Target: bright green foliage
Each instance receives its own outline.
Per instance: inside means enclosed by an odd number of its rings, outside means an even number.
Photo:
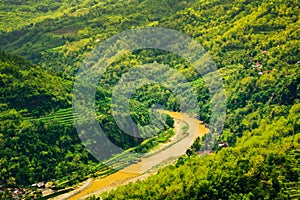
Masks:
[[[32,64],[29,62],[19,57],[8,55],[4,53],[0,53],[0,59],[1,87],[0,92],[6,96],[1,96],[1,103],[6,104],[8,108],[13,108],[20,110],[26,114],[27,110],[32,116],[37,116],[49,113],[52,110],[70,106],[71,102],[71,96],[70,94],[72,85],[70,81],[61,78],[48,73],[41,68]]]
[[[33,65],[21,58],[1,53],[0,59],[1,79],[1,95],[1,119],[0,134],[1,138],[0,165],[0,183],[10,185],[27,185],[44,180],[50,180],[54,178],[62,178],[76,171],[82,171],[83,175],[89,173],[87,169],[86,165],[94,159],[83,148],[73,126],[69,124],[65,124],[54,118],[43,120],[35,120],[39,116],[44,115],[63,107],[70,106],[71,97],[70,92],[71,86],[71,82],[50,74],[46,71],[37,66]]]
[[[299,199],[299,151],[300,109],[299,100],[300,78],[299,65],[300,41],[299,0],[280,1],[274,0],[238,0],[232,1],[210,0],[175,1],[139,0],[123,1],[119,0],[95,1],[82,0],[58,1],[47,0],[39,1],[6,1],[0,2],[0,49],[23,56],[41,67],[36,66],[21,58],[4,53],[0,53],[0,83],[1,87],[0,118],[0,184],[4,187],[27,185],[39,181],[47,181],[53,178],[59,179],[56,186],[61,188],[73,184],[90,176],[96,176],[97,170],[102,174],[111,173],[104,165],[97,163],[81,144],[73,125],[71,102],[72,82],[82,60],[98,43],[119,32],[139,27],[154,26],[174,29],[193,37],[205,47],[213,57],[223,77],[227,94],[227,117],[221,140],[226,141],[230,147],[226,148],[215,147],[216,154],[207,156],[194,156],[203,144],[204,139],[198,139],[188,152],[191,158],[181,157],[175,166],[169,166],[147,180],[124,186],[102,197],[109,199]],[[103,75],[97,88],[95,108],[99,122],[108,136],[115,144],[129,151],[119,155],[119,162],[114,159],[108,161],[118,167],[124,166],[137,157],[128,158],[130,148],[137,146],[136,151],[145,152],[157,145],[158,141],[165,142],[171,134],[172,120],[168,119],[164,130],[158,135],[145,141],[125,134],[117,127],[111,114],[111,99],[112,89],[122,75],[138,65],[155,62],[168,65],[182,73],[194,88],[199,101],[200,113],[192,113],[207,123],[210,118],[210,99],[206,85],[192,66],[183,59],[171,53],[156,50],[142,49],[120,56]],[[178,101],[169,89],[154,83],[137,89],[130,100],[131,118],[140,125],[147,125],[150,120],[148,107],[159,104],[170,110],[179,111]],[[0,200],[9,198],[9,191],[1,193]],[[145,130],[145,135],[151,130]]]
[[[116,190],[107,194],[101,195],[105,199],[150,199],[191,199],[260,199],[264,198],[269,199],[287,199],[292,198],[296,199],[300,197],[299,184],[299,176],[300,136],[299,129],[295,130],[294,121],[294,112],[300,104],[297,104],[290,109],[289,115],[285,118],[276,116],[271,122],[266,124],[261,121],[261,125],[250,133],[238,139],[236,146],[221,149],[216,155],[196,156],[189,158],[184,157],[178,160],[178,164],[161,169],[157,175],[153,176],[142,182],[137,182],[126,186],[122,186]],[[299,123],[299,111],[298,116],[295,123]]]

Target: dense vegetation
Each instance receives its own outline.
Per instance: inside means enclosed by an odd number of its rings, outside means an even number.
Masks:
[[[26,186],[41,181],[49,181],[57,179],[53,186],[57,189],[77,183],[91,176],[97,176],[114,172],[115,169],[126,165],[138,158],[128,155],[128,151],[118,157],[118,162],[111,160],[105,163],[107,166],[100,163],[83,147],[75,129],[73,119],[71,108],[64,108],[71,106],[71,81],[63,79],[17,56],[12,56],[2,52],[0,58],[1,92],[1,116],[0,139],[1,143],[0,162],[1,169],[0,174],[0,178],[1,188]],[[99,120],[107,135],[117,144],[125,149],[137,146],[131,152],[139,153],[146,152],[155,147],[160,142],[166,142],[173,134],[173,119],[167,116],[167,123],[161,133],[154,138],[148,140],[136,139],[121,132],[113,122],[113,117],[103,110]],[[143,104],[133,101],[132,116],[135,121],[142,125],[149,121],[148,111]],[[100,105],[105,106],[105,99],[100,99],[103,101]],[[6,197],[7,193],[3,193],[2,199]]]
[[[1,94],[4,94],[1,98],[1,150],[1,176],[0,181],[2,184],[15,185],[24,185],[43,180],[50,180],[56,177],[61,178],[75,170],[78,170],[84,167],[92,157],[83,149],[75,130],[71,125],[65,124],[54,118],[47,120],[36,120],[36,117],[47,114],[53,111],[70,105],[70,97],[71,82],[64,80],[45,71],[39,67],[32,64],[22,58],[1,53],[1,59],[0,63],[1,73]]]
[[[33,1],[5,1],[0,3],[0,17],[6,22],[0,24],[0,49],[7,51],[0,54],[1,91],[0,162],[0,184],[2,188],[26,186],[39,181],[60,180],[56,184],[60,187],[73,184],[106,168],[92,157],[82,145],[74,128],[71,107],[71,93],[74,76],[86,54],[98,43],[119,32],[137,27],[153,26],[171,28],[191,36],[201,43],[212,55],[224,79],[227,95],[227,117],[224,130],[220,139],[227,142],[230,147],[226,148],[215,147],[216,155],[181,157],[175,166],[169,166],[147,180],[124,186],[102,197],[106,199],[146,199],[150,197],[158,199],[295,199],[299,198],[299,157],[300,103],[299,99],[300,77],[299,66],[300,40],[299,2],[295,0],[281,1],[260,1],[236,0],[236,2],[215,0],[207,1],[162,1],[146,0],[120,1],[116,0],[106,1],[57,1],[45,0],[37,2]],[[156,140],[141,146],[143,140],[123,133],[116,125],[110,111],[112,88],[122,75],[137,65],[155,62],[168,65],[182,73],[192,84],[196,91],[201,112],[197,114],[207,123],[210,118],[210,110],[209,97],[205,83],[186,61],[168,52],[144,49],[121,56],[111,65],[101,79],[97,89],[95,106],[99,122],[110,139],[119,146],[126,149],[138,146],[135,151],[144,152],[156,145]],[[169,110],[179,111],[178,102],[169,89],[153,84],[138,89],[131,99],[132,118],[142,126],[148,124],[150,120],[148,108],[159,103]],[[191,149],[196,153],[203,145],[200,139]],[[168,135],[172,122],[164,128],[161,136]],[[21,55],[30,61],[11,54]]]

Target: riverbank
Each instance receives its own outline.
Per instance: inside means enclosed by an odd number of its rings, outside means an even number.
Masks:
[[[151,169],[143,174],[140,174],[135,177],[132,177],[127,179],[123,181],[118,181],[114,183],[107,186],[105,186],[95,191],[81,197],[75,200],[83,200],[91,196],[98,196],[102,193],[104,192],[108,192],[120,186],[135,182],[139,180],[141,181],[147,178],[152,175],[155,175],[159,170],[160,169],[169,165],[174,164],[177,162],[177,158],[174,158],[174,157],[165,161],[157,166],[155,166]],[[73,198],[71,199],[73,200]]]
[[[203,125],[201,121],[194,119],[176,112],[160,111],[170,115],[177,121],[174,125],[175,129],[175,134],[172,138],[170,143],[164,144],[157,149],[153,152],[149,153],[146,157],[143,157],[139,163],[133,164],[117,172],[106,177],[94,180],[90,186],[81,190],[82,191],[77,190],[76,194],[74,194],[64,199],[74,200],[78,199],[85,198],[92,195],[97,195],[104,191],[108,191],[121,185],[138,180],[144,179],[151,175],[156,173],[158,169],[175,161],[179,156],[184,154],[186,150],[192,145],[194,141],[197,137],[201,137],[208,132],[208,129]],[[184,127],[188,127],[187,132],[182,129]],[[53,200],[59,200],[62,198],[58,197]],[[184,132],[188,133],[184,135]]]
[[[52,199],[59,200],[63,200],[68,199],[76,195],[77,194],[78,194],[87,189],[92,185],[93,181],[94,180],[90,178],[90,179],[87,180],[81,183],[78,188],[68,193],[60,195]]]

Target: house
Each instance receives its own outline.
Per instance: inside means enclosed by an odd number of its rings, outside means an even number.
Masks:
[[[21,189],[15,189],[17,190],[13,191],[12,196],[13,199],[19,199],[21,195],[22,196],[24,193],[25,195],[25,189],[23,188],[19,188]]]
[[[256,66],[258,67],[262,67],[262,65],[258,62],[256,62]]]
[[[221,147],[228,147],[228,144],[225,142],[220,142],[222,141],[218,142],[218,146]]]
[[[261,74],[266,74],[268,71],[265,70],[261,72],[258,72],[258,74],[263,75]]]
[[[45,187],[45,183],[43,182],[39,182],[38,184],[37,182],[37,187],[40,188]]]
[[[45,183],[43,182],[37,182],[39,183],[35,183],[30,186],[35,187],[36,187],[40,188],[45,187]]]

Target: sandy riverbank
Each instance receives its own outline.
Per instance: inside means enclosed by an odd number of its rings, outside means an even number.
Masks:
[[[208,132],[208,129],[203,125],[201,121],[189,117],[176,112],[161,111],[168,114],[173,117],[176,121],[174,125],[175,127],[175,134],[172,139],[174,143],[168,144],[164,144],[155,152],[151,152],[150,156],[141,159],[141,162],[131,165],[117,172],[106,177],[97,179],[90,183],[88,187],[81,187],[75,191],[72,191],[71,196],[68,192],[63,199],[59,195],[55,200],[65,199],[74,200],[85,198],[92,195],[97,195],[104,191],[108,191],[117,187],[137,180],[141,180],[157,172],[159,168],[176,160],[179,156],[184,154],[186,150],[192,145],[194,141],[198,136],[202,136]],[[182,127],[184,126],[188,126],[188,134],[183,137],[182,134],[183,134]]]

